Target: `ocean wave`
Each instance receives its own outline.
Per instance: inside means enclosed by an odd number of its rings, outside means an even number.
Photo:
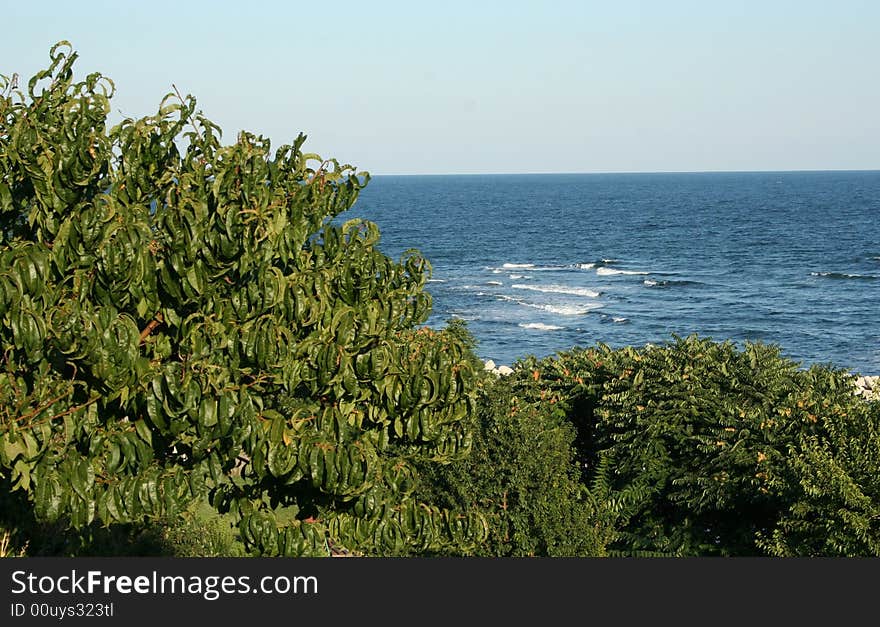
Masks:
[[[492,280],[494,281],[487,281],[486,284],[489,285],[497,286],[501,286],[504,284],[500,281],[496,281]]]
[[[522,306],[541,310],[564,316],[573,316],[584,315],[595,309],[603,307],[602,303],[594,303],[574,305],[542,303],[535,303],[527,301],[521,298],[501,294],[496,296],[497,299],[517,304]]]
[[[649,272],[624,270],[608,268],[603,266],[596,269],[596,274],[601,276],[620,275],[646,275],[650,274]]]
[[[517,289],[528,290],[546,293],[556,293],[581,296],[591,298],[595,298],[599,297],[600,293],[596,291],[583,288],[563,286],[561,285],[535,285],[515,284],[510,287]]]
[[[676,286],[689,286],[700,285],[700,282],[685,280],[664,280],[646,279],[642,282],[645,286],[650,287],[662,288]]]
[[[584,315],[595,309],[602,307],[601,303],[589,306],[560,305],[548,304],[539,304],[535,303],[521,302],[520,304],[564,316],[575,316]]]
[[[525,329],[546,330],[545,331],[561,330],[565,327],[555,325],[551,325],[542,323],[519,323],[518,326]]]
[[[577,267],[576,265],[551,264],[541,265],[533,263],[511,263],[507,262],[499,266],[486,266],[485,269],[496,273],[523,270],[542,272],[547,271],[565,271]]]
[[[810,275],[816,277],[820,277],[834,279],[850,279],[873,280],[880,278],[874,275],[853,274],[849,273],[829,272],[811,272]]]
[[[430,283],[446,283],[447,281],[448,280],[438,279],[427,279],[427,282]]]
[[[530,279],[531,277],[530,275],[516,274],[511,274],[510,273],[509,278],[513,280],[524,279]]]
[[[603,265],[612,265],[620,262],[615,259],[601,259],[591,262],[585,262],[565,264],[561,264],[548,263],[544,264],[532,263],[522,263],[506,262],[499,266],[484,266],[485,270],[495,273],[508,272],[513,272],[526,270],[534,272],[560,272],[576,270],[591,270]]]
[[[614,316],[602,314],[601,318],[601,322],[605,323],[612,322],[610,323],[620,324],[629,323],[629,318],[621,316]]]

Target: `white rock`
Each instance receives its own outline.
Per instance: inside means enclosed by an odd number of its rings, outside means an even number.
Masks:
[[[496,369],[496,365],[494,361],[490,359],[485,362],[485,364],[484,369],[488,371],[494,370]]]
[[[497,368],[498,375],[505,376],[512,374],[513,373],[513,369],[508,366],[503,365]]]
[[[880,399],[880,376],[859,376],[854,380],[855,392],[856,394],[867,399]]]

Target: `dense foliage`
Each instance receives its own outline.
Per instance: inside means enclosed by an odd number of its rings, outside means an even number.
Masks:
[[[220,129],[197,110],[194,98],[168,94],[156,115],[108,126],[113,83],[98,73],[74,80],[75,54],[64,41],[51,49],[51,64],[19,91],[14,77],[0,80],[0,487],[33,508],[38,519],[84,528],[95,522],[107,525],[173,517],[201,498],[236,521],[247,550],[257,554],[326,555],[334,547],[381,553],[469,546],[486,535],[483,520],[471,513],[456,513],[414,500],[414,463],[446,463],[466,455],[470,440],[466,419],[474,407],[474,372],[466,351],[452,335],[419,328],[431,308],[424,288],[430,265],[414,250],[395,263],[377,250],[378,228],[360,220],[336,226],[331,219],[352,206],[369,175],[302,151],[304,135],[272,152],[269,140],[243,131],[233,145],[220,145]]]
[[[866,402],[853,394],[853,376],[838,368],[815,366],[806,371],[781,355],[777,347],[748,343],[741,351],[731,344],[691,337],[655,347],[612,349],[606,346],[572,350],[542,361],[526,360],[516,374],[543,382],[541,395],[564,400],[568,417],[577,430],[576,448],[594,498],[603,498],[617,517],[618,536],[607,546],[611,554],[835,556],[880,555],[880,404]]]
[[[486,542],[475,547],[472,554],[483,556],[598,556],[606,554],[606,546],[614,536],[616,517],[605,499],[596,499],[583,483],[574,446],[577,432],[568,418],[565,398],[547,393],[539,381],[523,371],[515,375],[500,378],[490,372],[484,375],[473,420],[474,441],[471,454],[466,458],[446,466],[434,466],[426,469],[422,489],[426,497],[454,508],[480,511],[489,522],[490,533]]]
[[[467,329],[455,321],[439,332],[422,326],[432,303],[424,288],[431,266],[414,250],[395,262],[378,251],[379,231],[371,222],[333,220],[353,205],[369,175],[302,151],[304,135],[272,152],[268,139],[243,132],[231,146],[220,145],[220,129],[196,109],[194,98],[168,95],[156,115],[107,126],[113,83],[97,73],[73,80],[74,54],[64,42],[51,49],[51,65],[20,90],[14,78],[0,77],[0,554],[30,554],[325,555],[338,551],[367,555],[600,556],[608,555],[743,556],[880,556],[880,404],[854,395],[852,374],[830,366],[800,367],[771,346],[679,337],[662,346],[577,348],[543,359],[523,358],[507,378],[484,372]],[[3,528],[18,528],[15,548]]]

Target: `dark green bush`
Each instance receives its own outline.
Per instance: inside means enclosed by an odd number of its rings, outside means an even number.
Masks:
[[[474,548],[471,554],[485,556],[601,556],[613,533],[612,520],[603,501],[596,502],[582,483],[574,446],[576,431],[567,418],[566,406],[562,398],[547,396],[530,372],[519,370],[512,375],[500,378],[490,373],[484,373],[471,429],[474,435],[471,453],[466,459],[444,466],[423,469],[422,497],[450,508],[481,512],[488,521],[490,530],[488,540]],[[465,338],[470,337],[462,323],[454,327],[454,332]]]
[[[576,428],[578,454],[594,498],[605,498],[619,517],[619,534],[608,549],[620,554],[714,555],[877,555],[880,548],[880,418],[876,403],[868,403],[853,395],[852,376],[844,370],[815,366],[806,371],[781,355],[777,347],[749,343],[740,351],[732,344],[690,337],[658,347],[611,349],[605,346],[573,350],[531,365],[549,394],[563,398],[569,420]]]

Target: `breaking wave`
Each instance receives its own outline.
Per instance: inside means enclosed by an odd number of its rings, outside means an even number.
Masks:
[[[873,280],[880,278],[874,275],[853,274],[849,273],[829,272],[811,272],[810,275],[816,277],[821,277],[833,279],[850,279]]]
[[[678,286],[690,286],[703,285],[699,282],[686,280],[664,280],[646,279],[642,282],[646,287],[659,288]]]
[[[595,298],[599,297],[600,293],[596,291],[584,288],[572,287],[557,285],[536,285],[514,284],[511,288],[547,293],[554,293],[581,296],[591,298]]]
[[[496,296],[500,300],[512,302],[522,306],[541,310],[564,316],[573,316],[584,315],[595,309],[603,307],[602,303],[594,303],[574,305],[568,304],[534,303],[523,299],[502,294]]]
[[[520,327],[526,329],[544,330],[545,331],[562,330],[564,327],[542,323],[538,322],[539,323],[521,323],[517,325]]]
[[[650,274],[649,272],[624,270],[609,268],[603,266],[596,269],[596,274],[600,276],[621,275],[646,275]]]

